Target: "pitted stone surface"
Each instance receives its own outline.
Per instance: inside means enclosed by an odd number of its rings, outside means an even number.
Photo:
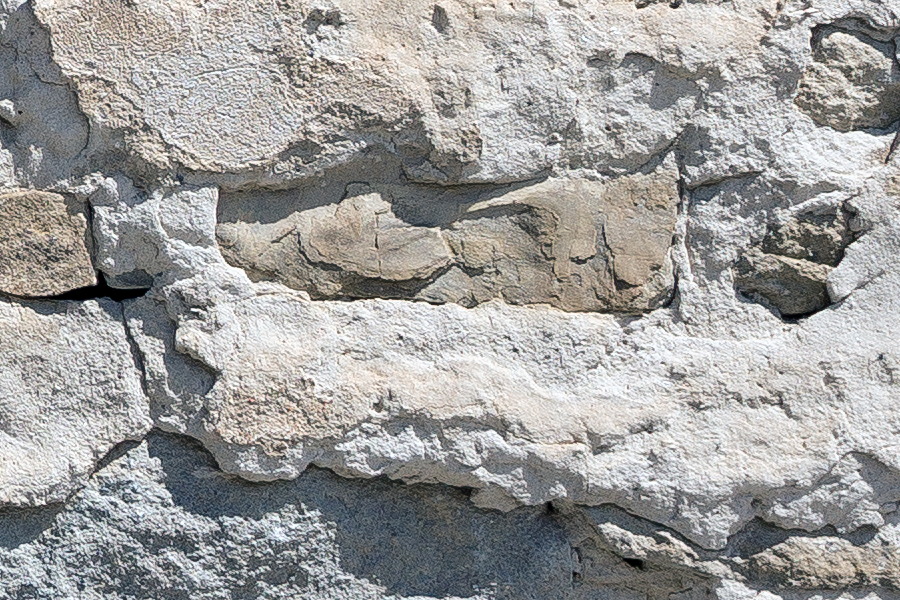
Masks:
[[[812,38],[813,52],[813,64],[803,73],[796,100],[797,104],[816,121],[843,131],[855,129],[888,127],[900,117],[900,102],[897,98],[900,91],[900,68],[896,61],[896,47],[890,39],[874,39],[870,36],[877,33],[868,30],[851,21],[859,30],[843,30],[837,27],[827,26],[815,31]]]
[[[0,595],[10,598],[166,598],[170,599],[267,598],[309,599],[456,598],[539,600],[549,597],[569,597],[573,559],[564,531],[554,519],[533,508],[504,515],[473,509],[461,492],[431,487],[409,488],[385,482],[347,482],[325,471],[311,471],[297,481],[260,487],[224,476],[204,453],[185,440],[155,434],[99,471],[88,486],[60,509],[0,514]]]

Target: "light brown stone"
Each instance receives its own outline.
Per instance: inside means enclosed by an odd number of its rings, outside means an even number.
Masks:
[[[760,245],[744,253],[735,266],[735,283],[740,292],[756,300],[761,300],[775,308],[785,317],[805,316],[827,307],[831,303],[826,280],[842,259],[846,248],[857,236],[849,227],[850,214],[842,206],[827,206],[796,214],[771,227]]]
[[[272,280],[307,292],[317,299],[388,297],[472,306],[498,298],[515,305],[547,304],[569,311],[601,311],[642,312],[658,307],[669,295],[675,282],[669,255],[678,208],[677,172],[667,163],[655,171],[602,180],[555,178],[520,187],[465,186],[446,194],[423,185],[408,190],[394,183],[349,184],[341,200],[315,207],[300,191],[294,201],[277,196],[281,220],[259,209],[248,215],[233,207],[220,214],[219,243],[230,263],[247,269],[254,279]]]
[[[466,303],[500,297],[513,304],[550,304],[570,311],[610,311],[637,312],[654,308],[665,298],[673,282],[668,254],[674,229],[678,200],[675,178],[669,171],[663,170],[654,173],[626,176],[608,182],[574,179],[552,179],[472,206],[464,217],[449,228],[448,235],[466,277],[438,281],[422,293],[426,299]]]
[[[829,27],[822,31],[819,38],[814,37],[814,61],[802,76],[795,103],[816,122],[843,131],[870,128],[885,128],[900,117],[900,70],[894,57],[894,44],[887,42],[880,42],[862,34]]]
[[[348,198],[336,206],[322,207],[308,211],[297,228],[301,247],[310,261],[330,265],[363,277],[394,281],[426,278],[450,261],[449,249],[436,228],[413,227],[396,218],[391,211],[391,205],[377,193],[369,193]]]
[[[751,570],[755,576],[786,586],[809,589],[843,589],[860,586],[877,586],[900,590],[900,552],[895,545],[876,543],[856,547],[849,541],[834,537],[807,538],[795,537],[753,556],[750,561]]]
[[[763,299],[774,307],[784,316],[792,317],[810,314],[824,308],[830,303],[826,286],[827,277],[832,267],[805,260],[764,253],[754,250],[744,255],[736,266],[736,281],[742,293]]]
[[[95,285],[97,281],[90,255],[90,236],[84,205],[76,200],[66,198],[58,194],[33,190],[21,190],[0,194],[0,224],[3,230],[3,240],[0,244],[0,292],[20,296],[40,297],[57,295],[79,288]]]

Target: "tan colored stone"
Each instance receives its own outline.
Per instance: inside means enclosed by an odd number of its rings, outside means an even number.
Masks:
[[[604,230],[605,243],[608,247],[613,260],[612,268],[616,279],[627,286],[642,287],[652,280],[655,274],[665,269],[669,249],[672,245],[678,201],[676,174],[670,170],[661,170],[649,174],[639,173],[613,180],[604,189],[603,196],[608,207],[604,212],[606,219]]]
[[[21,190],[0,195],[0,225],[5,233],[0,247],[0,292],[21,296],[54,296],[79,288],[95,285],[97,281],[89,252],[90,238],[84,204],[54,193],[31,190]]]
[[[810,589],[843,589],[859,586],[879,586],[900,590],[900,550],[897,546],[878,543],[856,546],[846,540],[834,537],[807,538],[803,537],[793,537],[752,557],[750,561],[751,569],[754,575],[787,586]]]
[[[331,265],[363,277],[392,281],[401,281],[427,278],[450,261],[449,249],[436,228],[412,227],[394,216],[390,205],[377,192],[350,197],[336,206],[322,207],[308,211],[301,220],[298,232],[301,247],[310,261]]]
[[[760,297],[777,309],[784,316],[797,316],[806,315],[825,308],[829,303],[826,282],[832,267],[805,260],[764,253],[754,250],[744,255],[736,266],[736,281],[739,289],[742,293],[755,297]]]
[[[757,300],[761,299],[788,317],[804,316],[820,310],[832,303],[826,283],[830,274],[843,258],[845,250],[857,235],[849,228],[850,214],[840,205],[830,205],[794,214],[771,227],[760,245],[745,252],[735,266],[735,280],[738,291]]]
[[[826,28],[819,39],[814,38],[814,61],[801,78],[795,103],[816,122],[843,131],[868,128],[885,128],[900,117],[900,71],[894,57],[893,43],[877,41],[859,33]]]
[[[343,201],[304,209],[310,202],[298,193],[294,210],[275,223],[264,211],[254,216],[229,209],[219,217],[218,241],[228,261],[249,271],[255,279],[273,280],[310,293],[314,298],[405,298],[472,306],[498,298],[512,304],[549,304],[565,310],[641,312],[658,307],[671,291],[674,281],[669,253],[678,209],[677,174],[669,163],[655,171],[605,180],[555,178],[516,189],[465,187],[448,197],[425,186],[410,189],[394,184],[349,185]],[[424,219],[416,217],[417,212],[432,215]]]
[[[467,281],[438,281],[422,294],[428,299],[463,302],[466,297],[483,301],[492,297],[500,297],[513,304],[550,304],[571,311],[641,311],[655,308],[672,284],[668,253],[673,234],[677,209],[677,188],[673,173],[663,170],[648,175],[638,174],[606,182],[576,179],[552,179],[471,206],[465,217],[452,225],[448,232],[451,243],[467,273],[472,273]]]
[[[764,240],[762,245],[763,251],[792,258],[806,260],[830,266],[837,266],[843,257],[845,249],[853,240],[855,236],[848,226],[851,215],[838,205],[818,210],[796,215],[773,227]]]
[[[252,357],[245,358],[257,366],[250,375],[237,378],[223,377],[211,391],[210,426],[225,442],[242,445],[260,444],[269,455],[278,455],[291,446],[310,438],[338,437],[352,427],[364,420],[368,413],[368,404],[353,400],[350,395],[323,388],[314,378],[300,371],[287,358],[269,355],[256,349]]]

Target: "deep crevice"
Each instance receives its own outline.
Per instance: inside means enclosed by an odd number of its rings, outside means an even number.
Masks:
[[[126,289],[110,287],[102,273],[98,272],[96,285],[75,289],[55,296],[36,296],[32,297],[14,296],[16,299],[40,301],[82,301],[105,298],[118,302],[134,299],[144,296],[151,288],[142,288]]]
[[[147,380],[147,371],[144,361],[144,357],[139,345],[129,324],[127,316],[123,306],[122,315],[122,322],[124,331],[132,356],[133,363],[139,374],[139,378],[142,392],[148,403],[149,412],[152,414],[151,401],[150,387]]]

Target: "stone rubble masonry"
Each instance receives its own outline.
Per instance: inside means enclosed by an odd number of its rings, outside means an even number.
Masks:
[[[125,599],[896,600],[900,587],[900,160],[895,154],[900,116],[900,5],[896,0],[714,1],[594,0],[217,0],[16,0],[0,5],[0,599]]]

